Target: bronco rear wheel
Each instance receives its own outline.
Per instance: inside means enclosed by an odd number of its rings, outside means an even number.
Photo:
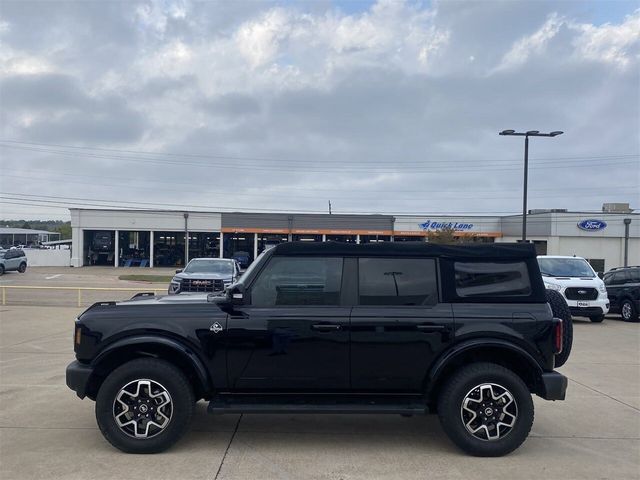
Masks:
[[[533,423],[534,409],[531,395],[526,385],[514,372],[496,364],[486,363],[477,363],[463,367],[454,374],[444,387],[438,400],[438,412],[444,431],[457,446],[471,455],[487,457],[501,456],[510,453],[521,445],[527,437]]]
[[[127,453],[155,453],[165,450],[175,443],[188,429],[193,413],[195,401],[192,389],[185,375],[173,365],[165,361],[151,358],[132,360],[114,370],[106,379],[100,388],[96,401],[96,418],[100,429],[104,436],[113,446]]]

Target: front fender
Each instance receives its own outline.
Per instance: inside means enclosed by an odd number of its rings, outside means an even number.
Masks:
[[[110,344],[98,353],[91,363],[91,366],[95,368],[108,357],[117,353],[117,351],[122,349],[145,345],[154,345],[169,349],[178,354],[191,365],[205,391],[212,391],[212,383],[204,364],[195,352],[190,348],[179,341],[168,337],[148,335],[137,335],[118,340]]]

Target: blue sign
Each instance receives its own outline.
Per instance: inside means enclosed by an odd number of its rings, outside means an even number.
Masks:
[[[593,219],[587,219],[577,223],[578,228],[582,230],[589,231],[599,231],[605,229],[607,225],[607,223],[601,220]]]
[[[469,223],[453,222],[440,222],[427,220],[427,221],[418,225],[422,230],[429,231],[435,231],[447,228],[452,229],[456,231],[467,231],[473,229],[474,225]]]

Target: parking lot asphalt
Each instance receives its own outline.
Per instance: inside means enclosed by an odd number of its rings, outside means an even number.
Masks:
[[[488,459],[469,457],[457,450],[442,432],[436,416],[356,415],[207,415],[205,402],[199,402],[191,431],[167,453],[146,456],[122,454],[109,445],[97,429],[91,400],[80,400],[65,386],[64,369],[73,358],[72,327],[74,318],[83,309],[64,307],[9,305],[0,308],[0,479],[97,479],[126,478],[147,479],[422,479],[426,478],[503,479],[557,478],[568,479],[640,479],[640,325],[609,318],[602,325],[576,320],[573,352],[567,364],[559,370],[570,378],[567,400],[563,402],[548,402],[535,397],[536,419],[529,439],[510,456]]]

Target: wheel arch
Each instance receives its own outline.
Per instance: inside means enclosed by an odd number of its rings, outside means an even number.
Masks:
[[[532,394],[541,392],[543,370],[533,356],[521,347],[511,342],[497,339],[473,339],[453,346],[438,358],[431,368],[425,380],[427,401],[431,410],[436,408],[438,396],[446,381],[454,371],[466,365],[478,362],[486,362],[498,364],[512,371],[522,379]]]
[[[135,359],[148,357],[161,359],[173,364],[185,373],[193,387],[196,399],[206,397],[212,390],[212,382],[205,366],[196,353],[178,341],[169,338],[149,336],[137,336],[116,341],[100,352],[91,363],[93,370],[87,389],[87,395],[91,400],[95,398],[102,383],[109,373],[123,364]]]

